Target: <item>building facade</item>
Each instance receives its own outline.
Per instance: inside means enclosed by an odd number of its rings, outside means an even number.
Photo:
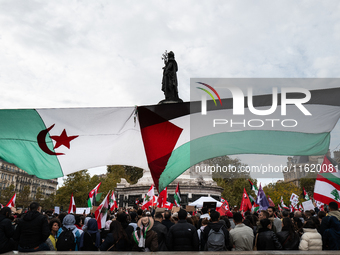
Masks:
[[[223,188],[219,187],[216,182],[212,180],[211,175],[197,176],[193,177],[190,173],[193,168],[189,169],[177,178],[170,184],[167,187],[167,192],[168,196],[167,201],[174,203],[174,193],[178,183],[179,183],[181,195],[181,205],[186,205],[198,199],[202,196],[210,196],[219,201],[220,201],[221,195]],[[139,179],[137,183],[132,185],[122,178],[120,183],[118,183],[115,190],[117,201],[119,207],[133,207],[137,199],[143,199],[146,194],[153,183],[153,179],[149,170],[144,170],[143,177]],[[155,195],[159,195],[155,187],[155,189]]]
[[[35,200],[38,187],[39,187],[43,195],[48,196],[52,194],[56,194],[57,187],[58,183],[57,179],[46,180],[38,178],[34,175],[30,175],[21,169],[17,167],[13,164],[8,163],[4,161],[0,160],[0,192],[11,185],[13,185],[15,192],[19,193],[23,190],[24,186],[30,186],[30,199]]]

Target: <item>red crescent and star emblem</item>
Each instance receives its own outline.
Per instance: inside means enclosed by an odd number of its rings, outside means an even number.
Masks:
[[[47,145],[45,140],[48,133],[54,126],[56,124],[54,124],[47,129],[43,130],[38,134],[37,139],[39,147],[46,153],[49,155],[64,155],[64,153],[57,153],[50,150]],[[65,129],[64,129],[61,134],[60,136],[49,136],[55,141],[56,141],[54,148],[55,149],[63,145],[69,149],[70,149],[70,142],[76,138],[78,137],[78,135],[74,136],[68,136]]]

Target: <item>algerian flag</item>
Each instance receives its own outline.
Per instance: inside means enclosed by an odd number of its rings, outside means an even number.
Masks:
[[[34,109],[0,110],[0,141],[0,158],[19,167],[28,173],[43,179],[57,178],[81,170],[104,165],[131,165],[147,169],[147,165],[138,120],[135,116],[135,107],[115,108],[84,108],[62,109]]]
[[[288,100],[283,107],[280,99],[277,102],[277,106],[274,112],[268,115],[256,115],[251,112],[246,98],[242,107],[246,106],[243,115],[236,115],[233,111],[233,98],[221,99],[221,103],[215,105],[213,101],[207,101],[207,115],[202,119],[202,105],[200,101],[184,103],[146,106],[138,107],[138,114],[145,151],[148,163],[155,185],[159,191],[163,189],[191,166],[204,160],[224,155],[245,154],[296,155],[318,155],[327,153],[330,141],[330,132],[336,124],[340,116],[340,88],[311,90],[310,97],[301,93],[287,93]],[[261,110],[270,109],[273,104],[273,95],[252,96],[252,105],[255,110]],[[299,107],[288,102],[290,98],[301,99]],[[213,126],[214,120],[223,118],[222,124]],[[231,126],[230,119],[233,119],[234,126]],[[276,98],[282,95],[279,92]]]
[[[323,162],[321,166],[321,172],[317,176],[314,189],[314,199],[325,204],[329,204],[331,202],[336,202],[340,207],[340,174],[336,165],[332,163],[332,162],[329,158],[325,156]]]
[[[176,206],[176,207],[180,207],[181,199],[181,195],[179,185],[179,183],[178,183],[175,191],[174,198],[174,202]]]

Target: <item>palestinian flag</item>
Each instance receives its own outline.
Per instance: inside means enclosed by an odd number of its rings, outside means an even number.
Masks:
[[[174,202],[176,206],[176,207],[180,207],[181,199],[181,195],[179,185],[179,183],[178,183],[175,191],[174,198]]]
[[[101,182],[92,190],[91,190],[88,196],[88,207],[96,206],[96,201],[99,201],[100,197],[102,193],[98,193],[99,188],[101,184]]]
[[[336,162],[326,156],[325,155],[323,162],[321,166],[321,172],[317,176],[314,189],[314,199],[325,204],[329,204],[331,202],[336,202],[340,207],[340,174],[337,167]]]
[[[249,210],[250,211],[252,210],[252,206],[249,198],[245,188],[244,189],[243,196],[242,198],[241,205],[239,210],[244,212]]]
[[[142,207],[143,210],[149,208],[149,206],[153,206],[155,201],[155,198],[154,187],[152,184],[149,190],[145,196],[144,199]]]
[[[160,208],[165,207],[165,206],[167,202],[167,187],[162,191],[161,191],[158,197],[157,203],[157,207]]]
[[[305,200],[310,200],[310,199],[307,192],[306,191],[304,187],[303,188],[303,192]]]
[[[304,210],[301,204],[300,203],[298,209],[300,212],[304,211]]]
[[[130,165],[147,169],[147,164],[138,121],[135,117],[135,107],[114,108],[83,108],[61,109],[28,109],[0,110],[0,141],[0,158],[17,166],[31,175],[35,175],[42,179],[48,179],[60,177],[88,168],[107,165]]]
[[[117,203],[115,197],[114,191],[113,190],[110,197],[110,201],[109,205],[111,213],[114,209],[118,209]]]
[[[289,209],[284,203],[282,195],[281,198],[281,205],[283,209],[289,210]]]
[[[327,153],[330,141],[330,132],[334,127],[340,116],[340,101],[337,97],[340,93],[340,87],[330,89],[310,90],[310,99],[304,93],[284,93],[287,98],[283,106],[281,100],[277,100],[277,107],[272,113],[265,115],[253,114],[250,110],[249,104],[245,99],[241,107],[245,106],[243,114],[233,114],[234,102],[233,98],[223,99],[215,105],[214,101],[207,101],[207,114],[203,116],[201,111],[202,107],[201,101],[184,103],[155,105],[138,107],[138,115],[147,161],[157,190],[162,190],[172,182],[189,167],[207,159],[225,155],[244,154],[298,155],[318,155]],[[252,111],[268,109],[273,106],[273,94],[251,97]],[[224,124],[213,127],[214,120],[223,118],[229,118]],[[291,103],[291,99],[300,100],[300,106]],[[231,126],[230,119],[235,123],[242,123]],[[304,80],[300,82],[309,82],[308,79]],[[276,96],[281,99],[281,93]]]
[[[7,204],[6,207],[13,208],[11,207],[15,207],[16,196],[16,192]]]
[[[249,183],[251,187],[251,191],[252,189],[254,191],[256,196],[257,196],[258,192],[258,190],[256,186],[251,182],[252,181],[248,179]]]
[[[98,228],[99,229],[105,228],[105,224],[107,219],[107,213],[109,209],[109,202],[110,190],[102,202],[98,207],[95,212],[95,219],[97,220]]]
[[[70,213],[75,214],[76,212],[76,207],[74,199],[73,193],[72,193],[69,206],[68,210],[68,214],[72,214]]]

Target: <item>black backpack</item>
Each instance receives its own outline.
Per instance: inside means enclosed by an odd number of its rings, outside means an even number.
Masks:
[[[74,251],[76,246],[76,242],[72,229],[68,229],[64,227],[63,226],[63,230],[59,236],[56,245],[57,251]]]

